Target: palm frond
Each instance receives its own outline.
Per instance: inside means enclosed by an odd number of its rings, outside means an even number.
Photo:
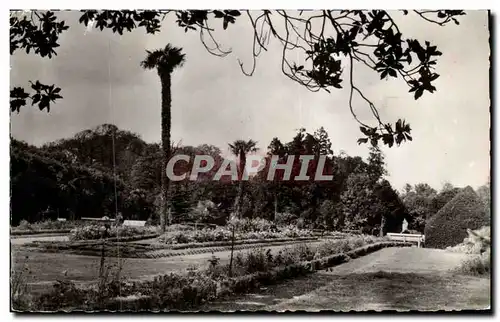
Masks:
[[[186,56],[182,53],[182,49],[175,47],[168,43],[163,49],[157,49],[153,51],[147,51],[147,56],[145,60],[141,62],[141,66],[146,69],[157,69],[161,73],[165,72],[170,73],[175,69],[179,67],[182,67],[186,60]]]
[[[256,146],[257,142],[252,140],[245,141],[243,140],[237,140],[232,143],[233,144],[228,144],[228,145],[230,149],[233,154],[238,155],[243,153],[246,154],[250,152],[255,152],[259,150]]]

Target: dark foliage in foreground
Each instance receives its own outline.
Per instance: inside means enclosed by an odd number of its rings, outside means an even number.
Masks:
[[[282,10],[243,11],[234,10],[84,10],[77,21],[86,26],[95,23],[95,29],[108,29],[118,34],[144,28],[149,35],[159,32],[165,17],[175,15],[177,26],[183,28],[186,33],[199,33],[200,40],[210,54],[221,57],[227,56],[231,51],[222,48],[214,33],[215,29],[226,29],[235,22],[244,20],[254,31],[251,37],[252,44],[252,68],[244,68],[244,63],[238,60],[243,74],[250,76],[254,73],[258,56],[267,50],[267,44],[271,38],[277,39],[283,47],[281,61],[282,72],[289,78],[312,91],[324,90],[328,92],[348,87],[350,94],[349,106],[352,115],[359,124],[364,137],[359,139],[358,144],[370,141],[373,146],[380,142],[390,147],[412,139],[410,125],[400,119],[394,124],[384,122],[380,117],[376,107],[357,85],[353,70],[359,66],[370,69],[382,79],[397,78],[405,84],[414,98],[418,99],[426,92],[432,93],[436,91],[434,83],[439,76],[435,71],[437,58],[443,54],[428,41],[409,38],[404,36],[393,18],[395,13],[382,10],[319,10],[313,13],[301,10],[293,12]],[[71,27],[52,11],[33,10],[28,12],[12,11],[10,15],[10,55],[20,50],[51,59],[57,53],[59,36]],[[37,80],[32,83],[32,92],[27,92],[23,87],[13,87],[10,94],[10,111],[17,112],[30,101],[41,110],[50,110],[51,103],[62,98],[61,89],[55,85],[46,85]],[[458,18],[466,12],[459,10],[415,10],[411,13],[435,25],[443,26],[451,22],[459,24]],[[354,96],[358,96],[370,107],[376,126],[371,126],[359,120],[353,111],[352,101]],[[404,17],[409,14],[409,10],[401,10]],[[293,62],[289,57],[298,57]]]

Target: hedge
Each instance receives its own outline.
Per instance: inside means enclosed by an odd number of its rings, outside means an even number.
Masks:
[[[449,246],[454,246],[461,243],[467,235],[467,229],[475,230],[483,226],[488,226],[490,223],[490,219],[487,213],[485,212],[484,207],[479,198],[471,187],[467,187],[460,192],[450,201],[438,211],[436,215],[430,218],[425,227],[425,243],[426,247],[443,249]]]

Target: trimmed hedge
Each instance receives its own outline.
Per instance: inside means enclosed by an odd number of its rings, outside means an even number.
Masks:
[[[472,188],[468,186],[459,193],[433,216],[426,224],[425,229],[425,243],[426,247],[443,249],[449,246],[454,246],[461,243],[467,235],[467,229],[475,230],[483,226],[488,226],[490,223],[489,215],[484,211],[484,206]]]

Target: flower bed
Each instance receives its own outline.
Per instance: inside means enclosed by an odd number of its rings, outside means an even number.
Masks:
[[[170,244],[186,244],[193,243],[216,242],[229,242],[232,238],[232,230],[227,227],[218,227],[214,229],[205,228],[200,230],[182,231],[168,232],[159,237],[159,242]],[[277,231],[236,231],[234,236],[236,240],[260,240],[284,238],[291,238],[310,237],[313,235],[310,230],[305,230],[289,227],[284,227]]]
[[[42,252],[54,252],[75,254],[93,256],[101,256],[103,245],[105,257],[139,258],[158,258],[189,255],[221,251],[230,250],[231,246],[231,242],[216,242],[172,245],[164,244],[134,243],[129,243],[131,241],[144,238],[155,237],[155,235],[150,236],[146,235],[144,236],[134,236],[117,240],[116,238],[112,238],[104,240],[86,240],[69,242],[51,241],[34,241],[23,246],[32,248]],[[311,237],[293,238],[262,240],[242,240],[235,242],[235,250],[295,243],[300,243],[317,240],[317,238]]]
[[[129,237],[141,236],[146,235],[154,235],[158,231],[156,227],[145,227],[123,226],[112,226],[107,231],[106,238],[116,238],[123,239]],[[70,241],[87,240],[94,240],[103,238],[103,226],[99,225],[87,225],[87,226],[75,228],[76,229],[71,230],[69,237]]]

